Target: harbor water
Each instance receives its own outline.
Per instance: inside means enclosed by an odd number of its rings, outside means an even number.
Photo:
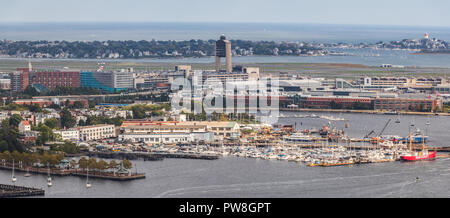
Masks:
[[[345,166],[325,168],[308,167],[303,164],[285,161],[224,157],[217,160],[166,159],[162,161],[149,161],[137,160],[132,162],[136,164],[137,171],[146,173],[147,179],[123,182],[89,179],[93,187],[89,189],[85,188],[86,178],[70,177],[54,177],[52,187],[46,187],[46,175],[34,175],[30,177],[23,177],[23,173],[16,173],[17,185],[46,189],[46,197],[99,197],[103,198],[122,197],[173,197],[177,198],[186,197],[204,197],[208,198],[237,197],[249,197],[253,198],[266,197],[406,197],[449,197],[450,189],[447,185],[450,178],[450,159],[439,159],[432,161],[416,162],[410,163],[396,162]],[[393,122],[386,129],[385,134],[406,135],[411,121],[418,127],[425,130],[425,124],[429,119],[431,124],[429,127],[430,145],[445,146],[449,138],[449,118],[445,117],[407,116],[400,116],[401,124]],[[348,121],[330,121],[337,124],[338,129],[344,128],[346,122],[351,123],[346,133],[355,137],[361,137],[374,128],[378,133],[389,118],[396,120],[398,116],[390,115],[348,114],[316,113],[314,114],[345,118]],[[297,128],[319,128],[329,121],[318,118],[280,118],[280,123],[287,124],[297,123]],[[11,172],[1,170],[0,175],[0,183],[11,184]],[[298,115],[313,114],[309,112],[292,113]]]

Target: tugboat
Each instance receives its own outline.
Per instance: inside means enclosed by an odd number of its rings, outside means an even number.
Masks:
[[[410,154],[405,156],[401,156],[401,159],[404,161],[416,161],[427,160],[431,160],[436,158],[436,151],[432,152],[429,152],[428,149],[425,148],[425,144],[424,136],[421,137],[423,137],[422,142],[422,151],[420,152],[413,152],[412,149],[412,139],[411,141],[412,136],[410,133],[409,140],[410,138],[409,143]]]

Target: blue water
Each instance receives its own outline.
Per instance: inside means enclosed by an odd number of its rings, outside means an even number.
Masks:
[[[359,25],[313,24],[247,23],[0,23],[0,39],[21,40],[67,40],[71,41],[84,40],[165,40],[216,39],[221,34],[225,34],[231,39],[256,40],[325,42],[349,42],[354,43],[399,40],[407,38],[422,38],[426,32],[430,33],[430,36],[445,40],[450,41],[450,27],[423,27],[401,26]]]

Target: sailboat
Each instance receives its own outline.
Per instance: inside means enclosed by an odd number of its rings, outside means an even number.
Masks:
[[[24,175],[24,177],[30,177],[31,175],[29,172],[29,168],[28,166],[27,171]]]
[[[52,179],[50,175],[50,169],[48,166],[48,174],[47,183],[48,187],[51,187],[52,185]]]
[[[15,178],[15,173],[14,168],[14,166],[15,168],[14,163],[15,165],[14,160],[13,161],[12,176],[12,181],[14,184],[17,180],[16,176]]]
[[[90,185],[88,174],[89,176],[89,170],[87,167],[87,175],[86,184],[86,188],[91,188],[91,183]]]

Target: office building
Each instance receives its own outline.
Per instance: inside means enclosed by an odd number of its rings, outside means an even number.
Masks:
[[[102,72],[82,71],[80,75],[81,81],[81,86],[83,87],[99,89],[105,92],[111,93],[131,89],[134,87],[133,73],[128,72],[124,71]]]
[[[19,92],[23,91],[28,87],[29,83],[29,75],[28,71],[18,71],[10,74],[10,86],[12,91],[15,92]]]
[[[103,124],[101,125],[83,126],[76,129],[79,131],[79,137],[80,141],[90,141],[95,140],[106,139],[116,137],[115,125],[112,125]]]

